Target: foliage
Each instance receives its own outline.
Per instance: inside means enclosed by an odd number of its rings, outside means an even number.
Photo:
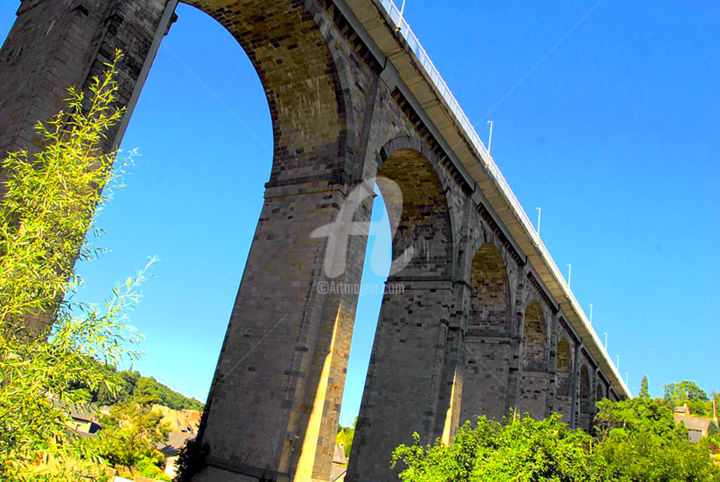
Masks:
[[[528,416],[520,417],[508,417],[503,424],[489,420],[483,416],[478,417],[476,426],[472,427],[469,422],[461,427],[451,443],[446,446],[439,441],[431,446],[423,447],[418,444],[419,436],[414,434],[415,444],[410,446],[401,445],[393,453],[393,465],[402,461],[406,467],[399,475],[403,480],[414,481],[508,480],[587,480],[591,478],[590,469],[593,439],[580,429],[569,430],[556,414],[547,419],[538,422]]]
[[[665,392],[664,399],[669,402],[680,404],[687,402],[685,401],[700,400],[707,401],[708,397],[705,391],[700,388],[694,381],[681,381],[680,382],[667,384],[665,386]]]
[[[138,464],[137,469],[141,475],[147,478],[153,479],[155,480],[170,481],[173,480],[164,473],[164,467],[159,467],[153,460],[149,459],[142,459]]]
[[[707,417],[711,416],[712,408],[712,403],[708,397],[706,392],[699,387],[694,381],[681,381],[680,382],[667,384],[665,386],[664,400],[673,406],[681,406],[687,404],[692,414],[696,416],[703,416]]]
[[[110,405],[121,404],[131,401],[147,406],[158,404],[177,410],[195,410],[202,411],[204,407],[203,403],[193,398],[189,398],[161,383],[152,377],[145,377],[136,371],[125,370],[119,371],[114,367],[105,365],[98,367],[105,370],[105,377],[113,382],[117,389],[112,393],[102,386],[95,390],[90,390],[81,383],[74,388],[81,392],[86,392],[90,402],[99,405]]]
[[[336,436],[336,444],[342,444],[344,448],[345,457],[349,459],[355,432],[355,428],[357,423],[357,417],[355,417],[352,427],[339,427]]]
[[[190,482],[196,474],[205,467],[205,458],[208,452],[208,448],[207,444],[203,444],[196,438],[187,441],[185,446],[180,450],[176,464],[177,468],[177,475],[173,480],[176,482]]]
[[[595,433],[601,440],[606,438],[613,429],[620,428],[635,432],[666,437],[687,438],[686,430],[681,426],[675,423],[671,406],[659,399],[643,399],[638,398],[612,402],[606,399],[597,402],[597,413],[594,420]]]
[[[556,414],[542,421],[536,421],[527,416],[507,418],[502,425],[480,416],[474,428],[468,422],[460,429],[450,444],[445,445],[438,441],[433,445],[425,447],[419,445],[419,437],[414,433],[415,445],[400,445],[393,453],[393,465],[401,461],[405,468],[399,475],[403,480],[418,481],[503,480],[588,480],[593,481],[616,480],[720,480],[720,469],[713,465],[709,456],[712,440],[705,439],[696,444],[690,444],[685,427],[675,423],[671,406],[660,399],[638,398],[619,402],[603,400],[598,403],[594,438],[579,429],[569,430]]]
[[[177,410],[186,409],[202,411],[205,406],[197,400],[188,398],[181,394],[172,390],[165,385],[158,382],[155,378],[138,376],[139,375],[136,371],[133,375],[137,380],[129,397],[129,399],[144,405],[160,404]],[[124,378],[128,372],[121,372]]]
[[[650,398],[650,396],[648,384],[648,380],[647,376],[644,376],[641,382],[641,387],[638,396],[638,398]]]
[[[711,428],[710,434],[708,438],[708,445],[711,451],[715,454],[720,455],[720,431],[717,426],[713,424]]]
[[[38,124],[37,131],[46,140],[41,151],[32,155],[25,151],[10,154],[1,164],[7,178],[5,195],[0,206],[0,381],[0,479],[21,480],[65,480],[97,474],[101,459],[67,427],[69,408],[87,402],[89,393],[102,388],[113,394],[117,387],[106,376],[102,366],[136,358],[139,339],[127,321],[126,314],[140,298],[137,287],[144,277],[143,271],[114,290],[103,306],[75,303],[72,296],[81,282],[71,269],[76,258],[90,259],[96,251],[83,241],[87,231],[99,233],[92,223],[92,213],[105,199],[101,189],[113,177],[112,166],[115,153],[103,154],[99,147],[105,132],[119,120],[120,112],[112,106],[117,87],[114,78],[119,54],[103,76],[92,80],[89,98],[71,89],[68,112],[62,112],[45,124]],[[87,390],[76,389],[81,382]]]
[[[599,440],[596,466],[603,479],[613,480],[720,480],[720,471],[710,462],[708,441],[704,440],[696,444],[689,443],[687,431],[682,424],[676,424],[673,418],[672,406],[660,399],[639,398],[617,402],[605,400],[598,402],[598,412],[595,424]]]
[[[137,301],[136,287],[142,275],[137,279],[126,284],[126,291],[116,290],[103,312],[90,307],[80,319],[63,314],[58,317],[50,340],[19,341],[11,337],[0,337],[0,372],[3,382],[0,386],[0,463],[18,478],[42,455],[51,454],[61,459],[92,458],[92,455],[73,442],[73,435],[66,430],[67,412],[72,406],[81,405],[87,401],[87,391],[72,390],[71,387],[81,381],[86,386],[97,389],[101,386],[112,392],[114,387],[90,359],[88,353],[118,357],[125,351],[125,355],[134,356],[136,352],[123,350],[123,343],[130,339],[130,329],[121,315]]]
[[[100,420],[104,428],[98,434],[97,438],[88,442],[94,451],[113,466],[139,467],[141,471],[146,473],[155,472],[150,466],[161,467],[164,463],[164,455],[155,448],[158,443],[166,441],[170,427],[162,423],[162,416],[131,402],[114,406],[110,409],[110,415],[104,417]]]
[[[89,88],[92,95],[89,99],[71,88],[67,112],[61,112],[48,122],[37,124],[36,130],[45,142],[44,148],[32,156],[25,150],[9,154],[2,164],[2,169],[8,173],[0,216],[0,322],[5,336],[28,336],[27,329],[42,330],[44,323],[39,322],[43,317],[64,309],[67,317],[66,294],[76,288],[79,282],[73,271],[74,260],[91,258],[94,252],[84,239],[88,230],[98,233],[92,222],[94,210],[105,200],[101,190],[111,178],[115,153],[104,154],[99,147],[107,130],[119,121],[122,112],[112,106],[117,89],[114,64],[108,64],[108,71],[103,77],[93,79]],[[29,327],[29,320],[37,320],[36,326]]]

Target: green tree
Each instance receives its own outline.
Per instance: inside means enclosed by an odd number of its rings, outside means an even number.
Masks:
[[[659,399],[639,398],[617,402],[606,400],[598,402],[598,412],[595,420],[598,442],[594,471],[603,480],[650,480],[654,481],[677,480],[720,480],[720,473],[710,460],[708,440],[704,440],[696,444],[689,443],[687,431],[682,425],[675,423],[671,406]]]
[[[650,398],[650,395],[648,385],[648,380],[647,376],[643,376],[640,389],[638,396],[640,398]]]
[[[188,440],[185,446],[180,450],[176,464],[177,468],[177,474],[173,480],[176,482],[191,482],[195,476],[206,466],[206,457],[209,452],[209,448],[207,444],[201,444],[199,440],[196,438]]]
[[[665,386],[664,400],[674,406],[680,406],[687,404],[692,414],[698,416],[711,416],[712,410],[712,403],[706,392],[699,387],[694,381],[681,381],[680,382],[667,384]]]
[[[152,377],[144,377],[140,376],[137,380],[133,390],[130,396],[132,400],[145,406],[150,406],[154,404],[160,404],[177,410],[186,409],[203,411],[203,404],[197,400],[188,398],[181,394],[172,390]]]
[[[153,465],[158,468],[163,465],[165,458],[155,447],[158,443],[165,442],[170,428],[162,422],[162,415],[153,412],[133,402],[127,402],[111,407],[110,415],[100,419],[103,427],[97,438],[89,443],[96,452],[113,466],[124,466],[131,469],[137,468],[140,473],[156,472],[149,465]]]
[[[666,438],[687,439],[687,433],[684,427],[675,423],[671,406],[659,399],[641,398],[636,398],[615,402],[606,399],[597,402],[597,412],[594,419],[594,431],[599,440],[605,440],[612,430],[620,428],[635,432]]]
[[[617,480],[657,481],[676,480],[720,481],[720,471],[711,461],[710,450],[716,440],[705,439],[695,444],[690,443],[685,427],[674,422],[672,408],[662,399],[639,398],[613,403],[606,399],[598,402],[598,413],[595,419],[596,436],[592,437],[580,429],[569,430],[556,414],[542,421],[536,421],[528,417],[506,419],[503,425],[480,416],[475,427],[466,422],[449,445],[444,445],[439,441],[428,447],[419,446],[417,433],[414,445],[400,445],[392,455],[393,464],[402,463],[401,479],[410,481],[521,480],[585,480],[594,481]]]
[[[0,381],[0,480],[69,479],[95,473],[101,460],[66,429],[68,408],[87,402],[88,393],[103,387],[113,394],[117,388],[101,367],[137,357],[139,338],[128,323],[126,316],[140,297],[137,287],[144,273],[115,288],[102,306],[75,303],[73,295],[81,281],[71,270],[75,259],[91,259],[96,251],[83,241],[87,232],[98,234],[99,230],[92,224],[92,213],[104,200],[102,188],[112,177],[114,153],[103,154],[99,147],[105,133],[119,120],[121,112],[112,106],[117,88],[114,78],[116,63],[111,63],[105,75],[91,80],[89,97],[70,89],[69,110],[60,113],[49,122],[38,124],[37,130],[45,141],[41,151],[32,155],[25,151],[11,153],[1,164],[7,174],[6,193],[0,204]],[[30,323],[52,313],[51,325]],[[48,461],[57,465],[53,473],[47,473]],[[80,384],[88,390],[77,389]]]
[[[108,64],[108,74],[91,81],[89,98],[71,88],[67,112],[61,112],[46,123],[38,123],[36,130],[45,142],[44,148],[33,156],[25,150],[9,154],[1,165],[7,173],[6,192],[0,211],[0,322],[5,336],[20,336],[30,328],[38,332],[46,329],[42,323],[30,327],[32,320],[68,307],[66,296],[81,282],[73,272],[74,260],[91,258],[95,253],[90,244],[83,242],[88,231],[98,233],[92,222],[94,210],[105,200],[101,190],[113,176],[112,169],[115,153],[104,154],[99,147],[107,131],[119,121],[122,112],[112,106],[117,88],[114,78],[116,64]]]
[[[450,444],[445,445],[438,441],[433,445],[424,447],[418,444],[419,437],[414,433],[415,445],[400,445],[392,455],[393,466],[400,461],[404,467],[399,478],[408,481],[518,480],[526,481],[537,480],[593,480],[591,469],[593,439],[581,429],[570,430],[560,420],[559,415],[553,415],[547,419],[538,422],[529,417],[508,417],[504,425],[481,416],[473,428],[469,422],[462,426]]]
[[[131,400],[146,406],[150,406],[154,404],[160,404],[178,410],[188,409],[202,411],[204,407],[203,403],[195,399],[189,398],[173,390],[151,377],[143,377],[139,372],[125,370],[119,371],[113,366],[98,364],[98,369],[105,370],[105,376],[116,388],[112,393],[103,386],[99,387],[94,391],[80,383],[74,388],[89,393],[91,402],[100,405],[108,405],[121,404]]]
[[[351,450],[355,432],[357,421],[357,417],[355,417],[352,427],[339,427],[336,436],[336,444],[343,445],[346,458],[349,458]]]

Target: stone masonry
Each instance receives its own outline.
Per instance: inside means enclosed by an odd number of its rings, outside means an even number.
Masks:
[[[481,413],[500,421],[512,408],[540,418],[559,411],[568,423],[589,429],[598,398],[621,398],[624,389],[614,386],[543,281],[488,201],[486,189],[471,180],[456,160],[443,135],[454,126],[433,125],[428,99],[415,99],[396,67],[398,56],[408,50],[376,0],[191,0],[187,2],[213,17],[237,39],[251,60],[263,84],[273,121],[274,157],[263,206],[225,338],[200,429],[199,440],[208,449],[197,480],[329,480],[357,301],[354,290],[322,291],[326,285],[357,286],[361,280],[373,186],[365,181],[377,179],[394,226],[393,271],[387,281],[346,480],[393,480],[390,452],[417,432],[423,444],[441,438],[447,442],[461,424]],[[85,87],[119,48],[125,54],[120,65],[118,106],[129,108],[123,123],[108,138],[106,149],[117,147],[159,45],[174,19],[175,0],[22,0],[14,26],[0,52],[0,155],[10,150],[39,148],[32,126],[58,111],[69,86]],[[341,240],[316,233],[323,226],[340,226]],[[382,28],[369,31],[363,25],[370,18],[378,18]],[[397,49],[380,48],[381,39],[395,38]],[[347,226],[340,223],[350,202],[353,207]],[[414,82],[423,82],[419,67]]]

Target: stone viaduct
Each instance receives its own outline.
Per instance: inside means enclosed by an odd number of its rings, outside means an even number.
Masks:
[[[596,399],[628,397],[628,390],[528,218],[449,90],[418,42],[390,0],[188,0],[190,4],[216,19],[237,39],[253,63],[264,87],[273,122],[274,158],[263,207],[218,362],[199,437],[208,450],[198,480],[328,480],[357,302],[353,290],[318,291],[321,282],[350,287],[360,283],[369,221],[376,175],[396,231],[393,243],[394,269],[387,283],[403,290],[385,291],[347,477],[348,481],[393,479],[389,461],[392,449],[418,431],[424,444],[439,437],[447,441],[462,422],[482,413],[499,420],[511,407],[540,418],[557,411],[572,425],[589,428]],[[58,111],[68,85],[83,85],[121,48],[119,104],[128,108],[125,119],[108,140],[108,148],[118,145],[161,41],[172,24],[177,0],[22,0],[15,24],[0,52],[0,153],[21,148],[36,149],[32,125]],[[342,243],[312,233],[318,228],[336,221],[358,185],[368,193],[355,200]]]

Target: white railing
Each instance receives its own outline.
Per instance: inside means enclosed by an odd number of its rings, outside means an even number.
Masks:
[[[620,383],[624,385],[624,380],[620,375],[580,306],[566,282],[564,277],[555,263],[525,211],[496,164],[465,113],[409,25],[401,15],[401,13],[392,0],[379,0],[396,28],[405,40],[423,68],[450,109],[455,116],[457,121],[479,154],[481,159],[507,200],[514,209],[515,213],[548,264],[555,277],[560,283],[594,342],[597,344]]]
[[[400,12],[392,0],[379,0],[393,22],[415,55],[454,115],[467,136],[479,153],[482,160],[511,204],[515,209],[521,220],[526,226],[536,242],[544,249],[542,243],[525,211],[487,150],[472,124],[435,66],[429,56],[404,18],[401,19]]]

